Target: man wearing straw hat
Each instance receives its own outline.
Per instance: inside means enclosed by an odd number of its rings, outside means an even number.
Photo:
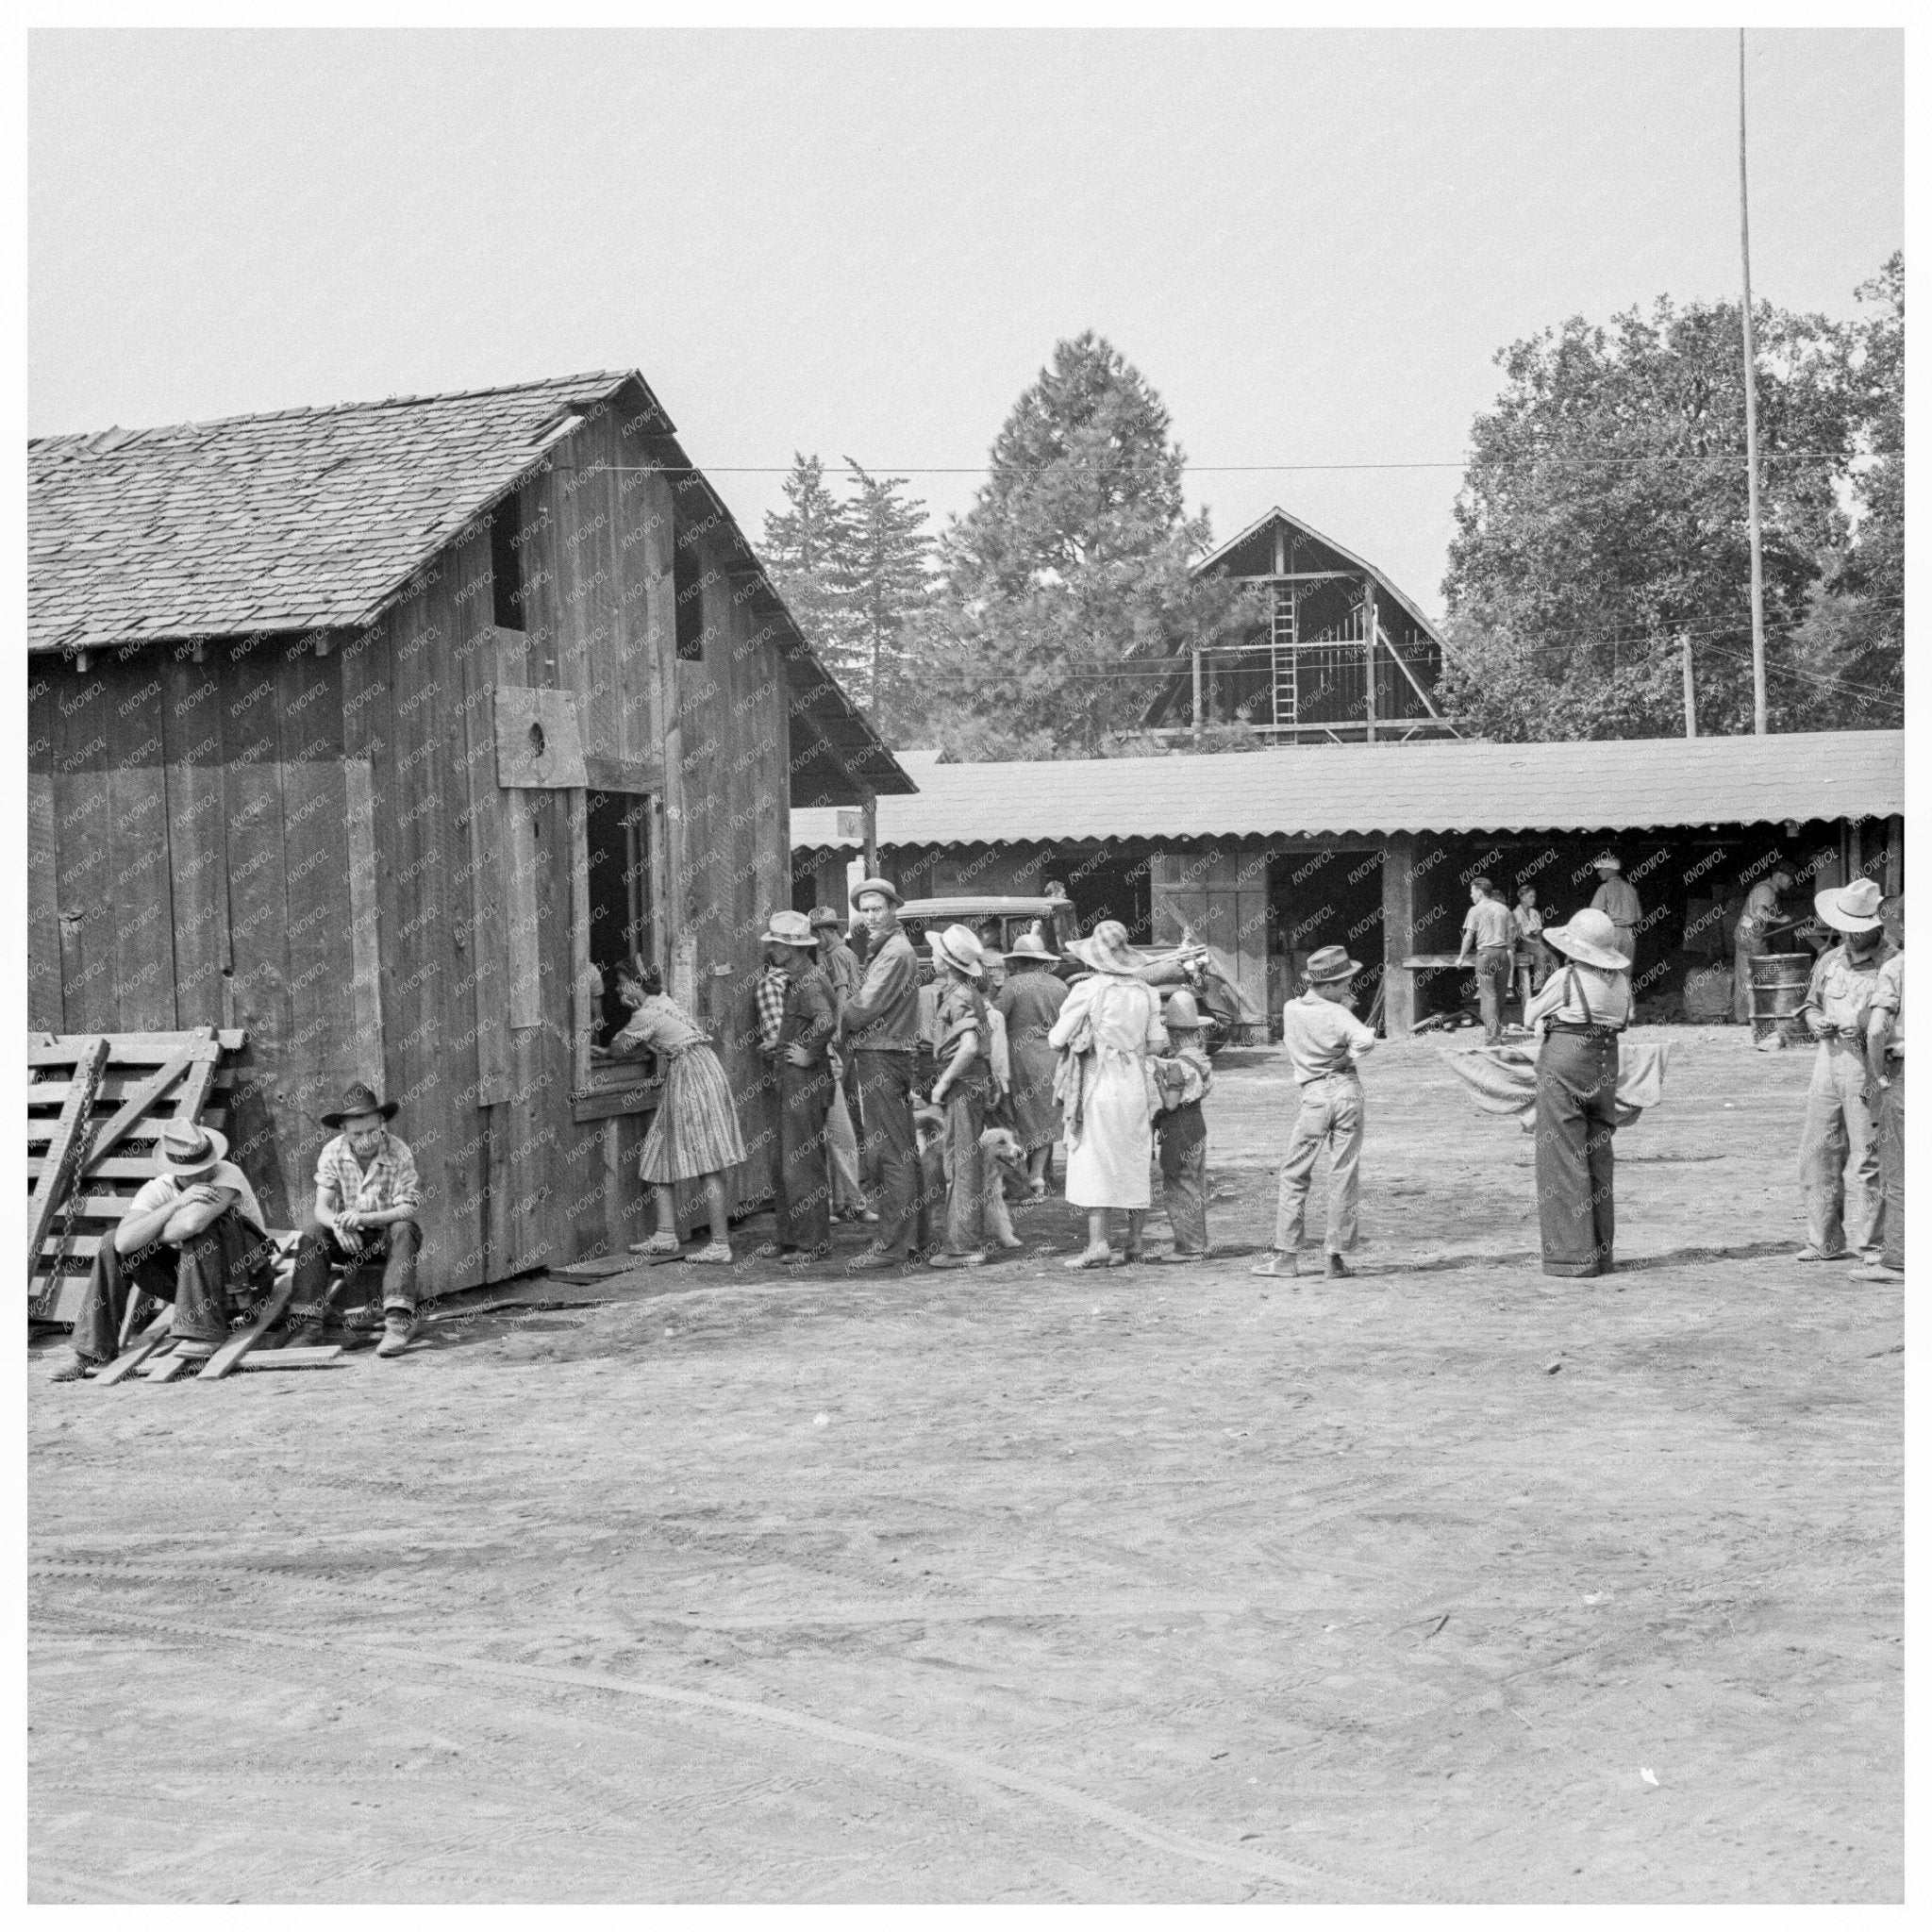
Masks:
[[[874,877],[862,880],[851,896],[871,935],[859,989],[846,999],[840,1016],[840,1037],[856,1058],[863,1148],[869,1172],[876,1174],[879,1226],[875,1243],[847,1264],[857,1269],[899,1265],[909,1259],[915,1240],[920,1172],[911,1094],[919,1034],[918,970],[915,953],[896,916],[903,898],[890,879]]]
[[[1884,939],[1880,886],[1861,877],[1842,888],[1823,889],[1813,898],[1817,916],[1844,939],[1819,957],[1809,979],[1801,1017],[1820,1041],[1807,1094],[1800,1155],[1800,1177],[1806,1202],[1807,1239],[1797,1258],[1807,1261],[1835,1261],[1855,1254],[1865,1264],[1879,1259],[1881,1179],[1876,1122],[1866,1098],[1865,1031],[1881,964],[1893,950]]]
[[[1325,1144],[1331,1163],[1327,1213],[1325,1273],[1340,1279],[1354,1274],[1343,1257],[1357,1242],[1360,1158],[1364,1130],[1364,1098],[1357,1069],[1359,1058],[1376,1046],[1376,1035],[1350,1012],[1352,977],[1362,969],[1340,945],[1329,945],[1310,954],[1306,968],[1307,991],[1284,1008],[1284,1044],[1302,1095],[1290,1143],[1280,1169],[1274,1242],[1269,1260],[1249,1271],[1259,1275],[1296,1275],[1308,1192],[1316,1159]]]
[[[930,1257],[930,1265],[941,1269],[972,1267],[983,1264],[989,1229],[986,1198],[992,1162],[980,1142],[993,1087],[990,1065],[991,1029],[981,986],[985,974],[983,947],[976,934],[961,924],[926,935],[942,984],[937,1006],[936,1060],[939,1070],[931,1093],[932,1106],[944,1111],[950,1175],[944,1241]]]
[[[101,1242],[73,1333],[73,1357],[56,1372],[53,1380],[75,1380],[116,1357],[130,1298],[137,1291],[175,1305],[172,1324],[176,1354],[192,1358],[209,1357],[228,1334],[233,1305],[268,1291],[274,1254],[253,1189],[240,1169],[226,1159],[228,1145],[221,1132],[195,1123],[169,1121],[159,1130],[153,1177],[142,1185],[112,1236]]]

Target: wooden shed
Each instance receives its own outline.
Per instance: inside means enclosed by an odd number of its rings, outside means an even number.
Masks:
[[[271,1217],[295,1223],[308,1204],[323,1114],[349,1077],[367,1078],[393,1098],[426,1184],[425,1288],[433,1294],[613,1249],[634,1237],[643,1202],[634,1159],[659,1088],[652,1066],[596,1063],[590,1049],[623,1020],[602,969],[641,952],[716,1036],[729,1075],[751,1108],[741,1201],[767,1191],[751,991],[764,916],[790,902],[790,808],[867,804],[913,786],[808,648],[744,538],[639,374],[627,373],[30,442],[29,1027],[60,1034],[242,1027],[248,1040],[228,1116],[237,1154]]]

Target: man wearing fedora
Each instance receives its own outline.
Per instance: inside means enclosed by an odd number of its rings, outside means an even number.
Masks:
[[[807,915],[782,909],[773,914],[761,938],[770,963],[784,973],[785,982],[775,1036],[767,1050],[775,1076],[778,1143],[774,1176],[775,1231],[779,1254],[792,1266],[821,1258],[830,1251],[830,1181],[825,1154],[825,1128],[832,1090],[827,1050],[838,1023],[831,987],[818,962],[817,941]]]
[[[384,1101],[359,1081],[347,1087],[338,1110],[322,1115],[323,1125],[337,1130],[318,1156],[312,1222],[303,1232],[296,1254],[291,1324],[301,1340],[319,1339],[325,1317],[332,1268],[343,1268],[342,1293],[366,1296],[368,1278],[379,1269],[383,1329],[375,1354],[386,1358],[403,1354],[417,1332],[416,1264],[422,1238],[418,1218],[423,1192],[410,1149],[387,1129],[400,1104]]]
[[[868,1174],[876,1176],[875,1205],[880,1217],[876,1241],[850,1262],[857,1269],[903,1264],[913,1254],[921,1181],[912,1097],[916,1056],[920,1038],[917,958],[896,915],[904,899],[891,880],[873,876],[860,882],[851,898],[871,934],[860,986],[845,1002],[840,1017],[841,1038],[855,1058],[861,1112],[862,1147]]]
[[[1822,923],[1845,937],[1820,957],[1812,971],[1801,1014],[1819,1044],[1807,1095],[1800,1155],[1800,1177],[1806,1202],[1807,1239],[1797,1258],[1807,1261],[1834,1261],[1853,1256],[1867,1265],[1879,1259],[1881,1180],[1877,1122],[1866,1097],[1865,1033],[1881,965],[1894,951],[1884,936],[1879,885],[1861,877],[1842,888],[1826,888],[1814,896],[1814,908]]]
[[[239,1168],[226,1159],[227,1142],[220,1132],[194,1123],[171,1121],[160,1127],[153,1176],[140,1189],[111,1238],[102,1241],[73,1332],[73,1358],[55,1373],[54,1380],[75,1380],[116,1357],[130,1296],[137,1291],[175,1305],[172,1326],[177,1355],[207,1358],[225,1340],[236,1307],[266,1292],[272,1281],[273,1254],[254,1191]]]
[[[1357,1068],[1360,1057],[1375,1048],[1377,1036],[1351,1013],[1353,975],[1361,970],[1341,946],[1330,944],[1310,955],[1306,969],[1307,991],[1284,1007],[1284,1045],[1300,1090],[1300,1107],[1279,1176],[1275,1235],[1270,1258],[1250,1273],[1265,1275],[1295,1275],[1313,1167],[1324,1144],[1330,1153],[1325,1273],[1332,1278],[1354,1274],[1343,1257],[1357,1242],[1360,1156],[1364,1134],[1365,1102]]]

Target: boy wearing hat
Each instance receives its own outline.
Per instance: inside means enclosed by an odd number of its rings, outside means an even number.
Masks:
[[[299,1341],[320,1339],[329,1300],[331,1269],[341,1267],[343,1295],[365,1296],[367,1279],[379,1269],[383,1334],[375,1353],[386,1359],[403,1354],[418,1331],[416,1265],[420,1245],[421,1184],[410,1149],[387,1129],[400,1104],[382,1101],[365,1083],[350,1084],[338,1110],[322,1115],[323,1125],[338,1130],[317,1157],[313,1214],[297,1245],[291,1322]]]
[[[56,1381],[75,1380],[116,1357],[130,1297],[137,1291],[173,1303],[176,1355],[206,1359],[227,1337],[233,1306],[266,1292],[272,1281],[273,1252],[253,1189],[239,1168],[226,1159],[227,1142],[219,1131],[189,1122],[168,1122],[158,1133],[154,1175],[142,1186],[111,1238],[102,1241],[73,1332],[73,1357],[53,1374]]]
[[[1893,953],[1883,933],[1880,887],[1862,877],[1845,887],[1820,891],[1813,900],[1818,918],[1844,938],[1819,957],[1809,979],[1801,1016],[1820,1042],[1807,1094],[1799,1161],[1807,1211],[1807,1240],[1797,1257],[1807,1262],[1842,1259],[1855,1251],[1863,1263],[1878,1260],[1881,1182],[1876,1120],[1866,1099],[1865,1032],[1882,962]]]
[[[938,1074],[932,1090],[931,1104],[944,1112],[950,1174],[944,1242],[929,1258],[935,1268],[971,1267],[984,1263],[987,1234],[986,1196],[991,1160],[980,1142],[993,1089],[990,1064],[991,1031],[980,986],[984,977],[983,950],[976,934],[958,923],[927,938],[942,981],[936,1012]]]
[[[889,879],[874,877],[862,880],[851,896],[871,935],[860,986],[846,1001],[840,1015],[840,1039],[854,1055],[861,1113],[862,1152],[877,1181],[878,1237],[874,1246],[852,1259],[853,1268],[884,1267],[905,1262],[911,1255],[920,1182],[912,1101],[913,1075],[919,1035],[917,957],[896,916],[903,898]]]
[[[1357,1241],[1358,1171],[1366,1111],[1357,1068],[1360,1057],[1375,1048],[1376,1036],[1352,1014],[1352,976],[1361,969],[1341,946],[1326,946],[1310,955],[1307,967],[1307,991],[1284,1008],[1284,1045],[1302,1096],[1289,1149],[1280,1170],[1274,1242],[1269,1261],[1250,1272],[1261,1275],[1295,1275],[1312,1171],[1322,1147],[1329,1148],[1331,1165],[1326,1232],[1326,1274],[1344,1278],[1354,1274],[1342,1257]]]
[[[1154,1123],[1158,1148],[1164,1203],[1174,1238],[1169,1262],[1185,1263],[1205,1257],[1209,1250],[1206,1215],[1208,1135],[1201,1103],[1211,1089],[1212,1069],[1204,1043],[1204,1028],[1192,991],[1184,986],[1168,994],[1162,1017],[1170,1041],[1170,1052],[1150,1060],[1162,1102]]]
[[[1591,900],[1591,907],[1606,913],[1611,921],[1616,932],[1615,946],[1628,963],[1634,962],[1637,929],[1641,917],[1641,900],[1635,889],[1624,878],[1621,858],[1606,851],[1593,862],[1601,882]]]
[[[776,1024],[764,1050],[774,1065],[777,1096],[778,1157],[774,1174],[775,1229],[779,1253],[791,1265],[803,1265],[830,1252],[830,1184],[825,1157],[825,1123],[831,1097],[828,1048],[838,1022],[830,983],[817,963],[817,942],[806,914],[783,910],[774,913],[761,938],[769,963],[785,977]]]

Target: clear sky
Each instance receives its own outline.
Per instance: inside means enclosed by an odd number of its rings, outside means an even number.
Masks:
[[[1578,312],[1597,318],[1654,296],[1734,297],[1738,285],[1735,35],[1642,32],[936,33],[38,33],[30,50],[30,427],[34,433],[146,424],[639,366],[755,539],[779,477],[727,473],[812,451],[912,475],[936,512],[963,508],[1003,415],[1062,337],[1093,326],[1158,387],[1196,465],[1457,462],[1504,343]],[[1756,32],[1750,38],[1754,286],[1777,304],[1850,314],[1853,291],[1903,239],[1903,51],[1897,32]],[[1427,608],[1438,609],[1456,469],[1192,475],[1223,538],[1278,502],[1380,564]]]

